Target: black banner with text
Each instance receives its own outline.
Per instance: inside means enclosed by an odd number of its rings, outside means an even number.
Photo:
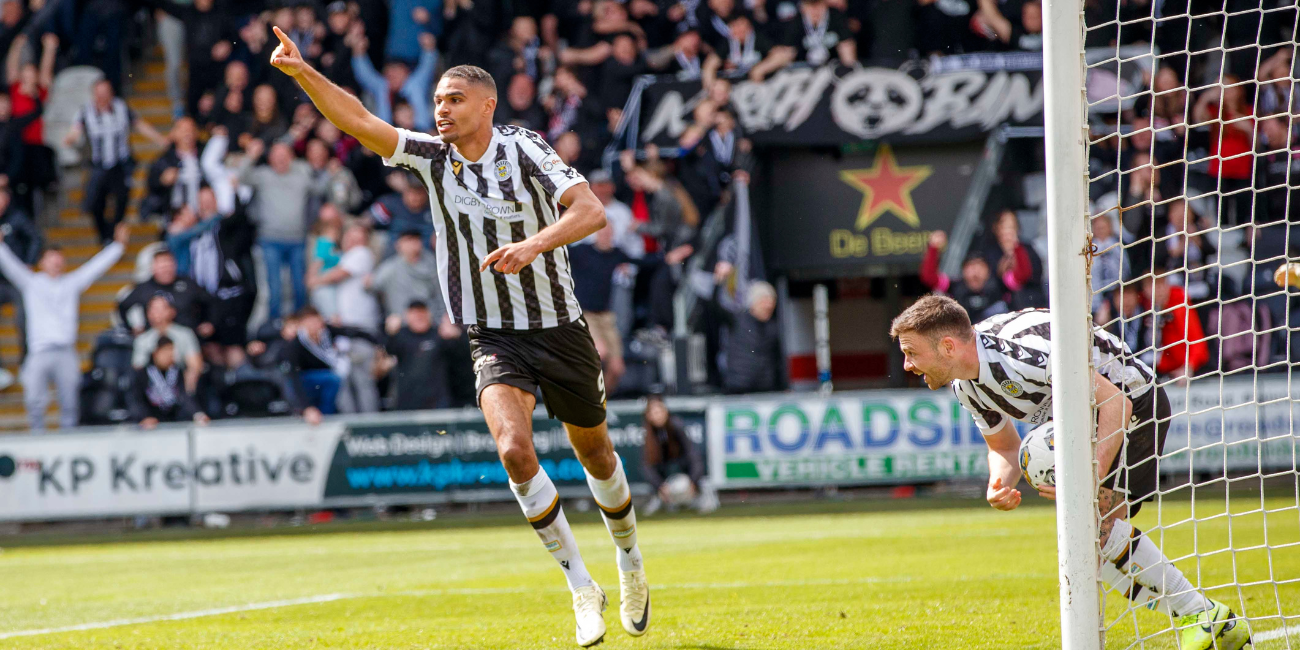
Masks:
[[[831,64],[820,68],[790,67],[759,83],[743,80],[734,80],[730,100],[745,134],[759,145],[796,146],[837,146],[857,140],[877,140],[893,144],[950,143],[978,140],[1000,125],[1042,125],[1043,93],[1041,62],[1037,57],[966,57],[946,57],[927,69],[845,68]],[[650,143],[669,150],[678,146],[677,139],[692,121],[692,112],[705,95],[699,80],[683,81],[668,76],[644,77],[626,109],[630,114],[617,146],[639,149]]]

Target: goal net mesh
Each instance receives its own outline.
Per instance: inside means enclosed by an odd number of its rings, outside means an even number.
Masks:
[[[1141,442],[1125,436],[1113,473],[1135,476],[1153,464],[1159,477],[1154,494],[1130,520],[1134,529],[1152,540],[1199,591],[1231,608],[1249,626],[1256,648],[1300,648],[1300,477],[1295,435],[1300,386],[1292,387],[1292,363],[1300,358],[1300,264],[1290,268],[1300,246],[1300,94],[1296,90],[1296,0],[1081,0],[1085,25],[1089,231],[1094,249],[1089,266],[1093,327],[1114,333],[1153,372],[1171,407],[1163,418],[1154,403],[1146,406],[1167,430],[1162,448],[1144,455]],[[1101,624],[1107,648],[1178,648],[1179,620],[1108,586],[1103,565]]]

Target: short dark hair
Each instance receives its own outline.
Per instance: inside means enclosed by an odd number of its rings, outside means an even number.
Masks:
[[[465,64],[452,67],[444,72],[442,76],[452,78],[463,79],[471,83],[483,86],[488,89],[493,96],[497,96],[497,86],[491,74],[482,68],[472,65]]]
[[[160,335],[156,341],[155,350],[156,350],[166,346],[174,346],[174,341],[169,337],[165,335]]]
[[[409,310],[428,310],[428,306],[426,302],[422,300],[413,300],[408,303],[407,308]]]
[[[417,239],[423,239],[423,234],[421,231],[414,229],[408,229],[403,231],[398,235],[398,239],[409,237],[413,237]]]
[[[321,317],[320,312],[314,307],[310,305],[302,307],[302,308],[291,317],[297,320],[301,320],[308,317]]]
[[[931,294],[921,298],[906,309],[893,320],[890,330],[891,338],[896,339],[903,333],[914,332],[935,341],[946,335],[963,340],[971,340],[974,335],[974,330],[968,313],[959,303],[950,297],[937,294]]]

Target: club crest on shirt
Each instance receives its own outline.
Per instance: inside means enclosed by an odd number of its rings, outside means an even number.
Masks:
[[[512,165],[506,160],[496,162],[495,167],[495,174],[498,181],[504,181],[510,178],[513,171]]]
[[[1024,390],[1021,384],[1015,381],[1009,379],[1002,382],[1000,385],[1004,393],[1012,397],[1018,397],[1023,394]]]

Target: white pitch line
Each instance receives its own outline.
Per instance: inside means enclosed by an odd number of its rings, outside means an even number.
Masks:
[[[0,633],[0,640],[19,637],[35,636],[209,617],[228,614],[347,600],[377,598],[507,594],[543,591],[568,591],[562,588],[542,589],[522,587],[469,588],[456,588],[370,593],[336,593],[297,598],[126,619],[119,619],[60,627],[34,629]],[[752,582],[684,583],[656,585],[654,589],[673,590],[797,587],[910,582],[929,579],[910,576],[866,577],[850,579],[834,579]],[[1050,576],[1032,574],[1008,575],[963,576],[950,579],[959,581],[1010,578],[1045,578]]]
[[[1284,638],[1293,635],[1300,635],[1300,626],[1286,626],[1284,627],[1252,634],[1252,641],[1255,643],[1265,642]]]
[[[62,627],[37,629],[0,633],[0,639],[55,634],[78,631],[91,630],[167,621],[183,620],[252,611],[321,603],[361,597],[359,594],[334,593],[294,599],[279,600],[178,613],[80,624]]]

